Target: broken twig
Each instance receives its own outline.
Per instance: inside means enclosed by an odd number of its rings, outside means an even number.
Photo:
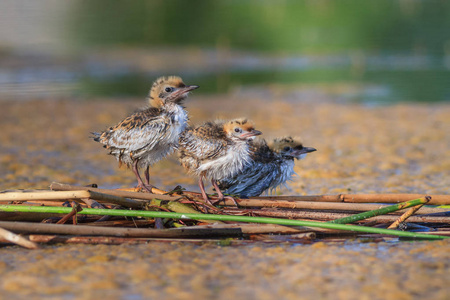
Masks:
[[[336,224],[346,224],[351,223],[369,218],[376,216],[385,214],[399,210],[429,202],[431,198],[428,195],[427,197],[419,199],[412,200],[405,202],[393,205],[383,208],[362,213],[343,218],[337,219],[329,222]]]
[[[412,207],[402,215],[393,223],[387,228],[390,229],[394,229],[398,228],[399,224],[403,222],[411,216],[416,212],[424,205],[431,200],[431,197],[427,197],[429,196],[425,197],[426,202],[422,204]]]
[[[2,228],[0,228],[0,238],[2,238],[10,242],[21,246],[30,249],[37,249],[39,246],[35,243],[26,239],[26,238],[20,236]]]

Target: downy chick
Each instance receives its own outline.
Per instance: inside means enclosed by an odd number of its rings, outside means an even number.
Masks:
[[[190,128],[181,134],[179,144],[179,158],[182,165],[191,173],[199,176],[199,185],[203,197],[206,202],[211,203],[205,191],[203,182],[203,178],[209,179],[216,190],[218,194],[218,201],[223,200],[224,197],[219,188],[216,182],[232,176],[233,176],[242,170],[251,161],[250,154],[250,147],[248,141],[261,134],[261,132],[254,129],[253,124],[245,119],[235,119],[230,121],[221,121],[207,122],[200,126],[194,128]]]
[[[181,103],[187,98],[190,91],[199,88],[195,85],[186,86],[180,77],[174,76],[160,77],[153,83],[147,99],[148,99],[150,106],[139,111],[129,116],[114,126],[100,133],[93,133],[95,141],[100,142],[108,150],[110,154],[115,156],[119,162],[119,165],[124,164],[131,167],[138,181],[138,187],[143,188],[151,192],[152,185],[150,185],[149,167],[163,158],[170,153],[177,147],[180,133],[184,131],[187,125],[188,120],[188,116]],[[139,169],[145,169],[145,185],[140,175]]]
[[[294,159],[303,159],[306,154],[317,150],[314,148],[303,146],[299,138],[285,137],[275,139],[268,145],[264,139],[255,139],[251,144],[251,154],[252,162],[237,174],[220,181],[219,186],[225,193],[238,195],[243,198],[258,196],[264,192],[270,190],[275,190],[278,186],[283,185],[295,175],[294,168]]]

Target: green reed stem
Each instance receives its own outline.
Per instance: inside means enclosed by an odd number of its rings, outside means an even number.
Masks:
[[[380,209],[369,211],[363,213],[357,214],[351,216],[333,220],[328,223],[341,224],[346,224],[351,223],[369,218],[380,215],[382,215],[414,206],[415,206],[429,202],[430,197],[426,196],[428,197],[413,200],[393,205],[388,206]]]

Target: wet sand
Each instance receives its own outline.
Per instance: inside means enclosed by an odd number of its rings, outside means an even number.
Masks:
[[[325,244],[321,242],[310,245],[269,245],[259,244],[237,247],[226,247],[209,244],[198,246],[187,243],[153,243],[135,246],[126,245],[116,246],[95,245],[47,246],[40,250],[31,251],[14,247],[2,248],[0,254],[0,273],[3,279],[0,285],[1,295],[6,299],[51,297],[51,299],[97,299],[103,296],[112,299],[275,299],[448,299],[450,288],[448,284],[450,277],[450,243],[446,241],[433,242],[361,244],[357,243],[337,244]]]
[[[450,243],[446,241],[431,242],[371,243],[314,243],[310,245],[278,245],[258,244],[234,247],[224,247],[210,243],[200,246],[187,243],[150,243],[145,245],[99,246],[76,245],[68,246],[45,246],[42,250],[31,251],[15,247],[0,248],[0,273],[4,279],[0,285],[0,298],[36,298],[40,297],[90,299],[107,296],[112,299],[144,299],[160,297],[173,297],[177,299],[274,299],[315,299],[319,298],[360,299],[447,299],[450,292]],[[185,103],[194,124],[215,117],[231,118],[245,116],[253,119],[266,138],[284,135],[300,135],[304,144],[319,149],[295,165],[298,177],[278,193],[289,194],[385,193],[411,193],[450,194],[450,104],[400,104],[378,107],[332,101],[295,102],[295,92],[275,90],[267,98],[257,94],[217,96],[194,96]],[[98,144],[89,139],[89,132],[105,129],[144,104],[143,99],[111,100],[98,99],[77,101],[63,100],[0,102],[0,189],[29,188],[47,188],[52,181],[83,185],[96,182],[100,187],[129,187],[136,184],[131,170],[118,169],[115,160]],[[197,191],[196,180],[186,175],[173,156],[151,168],[152,182],[166,190],[178,184]]]
[[[250,117],[266,139],[287,135],[301,136],[305,146],[315,147],[319,151],[309,154],[303,161],[297,161],[295,169],[299,176],[289,184],[290,190],[282,190],[283,194],[385,193],[413,193],[450,194],[450,104],[399,104],[390,106],[370,107],[358,104],[344,104],[327,101],[316,101],[296,103],[283,93],[265,99],[257,95],[212,97],[194,96],[185,103],[193,124],[218,117],[227,118]],[[102,187],[129,187],[136,184],[133,174],[123,166],[120,170],[114,157],[107,155],[107,151],[89,137],[91,132],[106,129],[145,104],[144,99],[100,100],[78,101],[33,101],[1,102],[0,119],[0,188],[47,188],[52,181],[83,185],[95,183]],[[174,155],[157,164],[150,170],[153,181],[160,187],[168,189],[179,184],[196,189],[196,179],[188,176],[180,166]]]

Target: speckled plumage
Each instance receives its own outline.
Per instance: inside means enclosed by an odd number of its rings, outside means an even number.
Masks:
[[[211,180],[214,186],[217,181],[232,176],[242,170],[250,161],[250,151],[248,141],[261,132],[254,130],[253,125],[245,119],[236,119],[228,122],[222,121],[207,122],[200,126],[193,128],[189,128],[180,135],[179,148],[179,159],[182,165],[191,173],[199,176],[201,182],[203,177]],[[202,182],[199,183],[203,195],[204,191]],[[219,198],[221,194],[219,189]]]
[[[315,151],[315,148],[304,147],[298,138],[284,137],[275,139],[269,146],[264,139],[257,139],[251,143],[251,155],[252,161],[242,171],[235,175],[220,181],[219,186],[226,193],[239,195],[244,198],[249,197],[258,196],[266,191],[271,191],[277,188],[278,186],[283,185],[295,175],[294,168],[294,158],[299,159],[303,158],[309,152]]]
[[[172,103],[161,108],[151,107],[137,112],[125,119],[114,127],[111,127],[98,136],[98,141],[106,146],[110,153],[116,157],[122,163],[131,166],[135,160],[139,160],[138,167],[143,167],[154,164],[171,152],[178,143],[179,134],[185,129],[188,119],[187,113],[178,105]]]
[[[181,103],[187,96],[190,91],[199,86],[186,86],[183,82],[181,78],[174,76],[162,77],[155,81],[149,93],[148,100],[151,106],[143,109],[129,116],[114,126],[100,133],[94,133],[94,140],[103,144],[105,148],[109,150],[109,154],[114,155],[120,163],[132,167],[141,185],[141,181],[138,173],[138,168],[147,168],[146,173],[146,177],[148,177],[148,167],[160,160],[170,153],[177,147],[180,133],[185,130],[188,120],[188,115],[181,105]]]

